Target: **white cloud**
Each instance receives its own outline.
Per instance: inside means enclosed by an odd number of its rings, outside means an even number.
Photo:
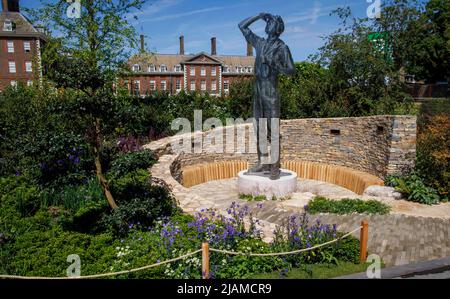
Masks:
[[[218,6],[200,9],[185,12],[172,14],[164,15],[157,17],[149,19],[143,20],[143,22],[149,22],[164,21],[173,19],[177,19],[183,17],[199,14],[210,12],[223,10],[226,9],[234,8],[244,5],[242,4],[237,4],[239,5],[227,6]]]

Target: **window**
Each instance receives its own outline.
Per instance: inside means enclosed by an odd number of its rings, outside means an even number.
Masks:
[[[17,87],[17,81],[14,80],[10,82],[11,86],[16,87]]]
[[[239,66],[237,67],[236,68],[236,72],[238,73],[242,73],[242,68],[243,67]]]
[[[201,70],[201,76],[206,76],[206,71],[204,67],[202,67]]]
[[[153,65],[149,65],[148,70],[148,72],[155,72],[156,70],[156,69],[155,65],[151,64]]]
[[[195,76],[195,67],[190,67],[190,76]]]
[[[230,70],[228,66],[224,66],[223,68],[223,72],[225,73],[229,73],[229,69]]]
[[[33,85],[33,81],[32,80],[28,80],[27,83],[28,88],[29,87]]]
[[[156,90],[156,84],[154,80],[151,80],[149,86],[151,91],[152,89],[152,91]]]
[[[249,66],[247,67],[246,68],[246,72],[248,73],[252,73],[252,68],[253,67]]]
[[[182,70],[180,65],[175,65],[174,67],[174,71],[177,72],[181,72]]]
[[[176,81],[176,90],[179,91],[181,90],[181,81],[182,80],[178,79]]]
[[[216,80],[212,80],[211,85],[211,91],[215,92],[217,89],[217,87]]]
[[[211,70],[211,76],[216,76],[216,67],[213,67]]]
[[[27,53],[31,52],[31,45],[29,41],[24,41],[24,51]]]
[[[196,85],[194,80],[193,79],[190,83],[190,89],[191,91],[195,91],[196,89]]]
[[[26,60],[25,65],[26,72],[32,72],[32,63],[31,61],[27,61]]]
[[[134,65],[133,66],[133,71],[135,72],[139,72],[140,70],[140,65],[136,64]]]
[[[167,68],[165,64],[162,64],[160,67],[160,71],[162,72],[166,72],[167,70]]]
[[[203,80],[201,82],[201,89],[202,91],[206,91],[206,82],[207,81]]]
[[[10,61],[9,64],[9,72],[12,73],[16,73],[16,65],[14,61]]]
[[[7,52],[10,53],[14,53],[14,42],[12,41],[8,41],[7,44]]]
[[[12,21],[6,20],[4,23],[3,27],[3,31],[13,31],[13,25]]]
[[[227,93],[229,90],[229,81],[228,80],[224,80],[224,89]]]
[[[135,80],[134,82],[133,80],[133,94],[136,95],[140,95],[140,82],[139,80]]]
[[[161,89],[162,91],[166,91],[167,89],[167,84],[165,80],[161,81]]]

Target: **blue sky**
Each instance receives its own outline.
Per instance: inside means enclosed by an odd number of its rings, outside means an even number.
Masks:
[[[178,39],[180,35],[185,35],[185,49],[186,53],[210,52],[210,38],[214,36],[217,38],[217,47],[218,54],[231,55],[245,55],[246,51],[245,41],[237,26],[240,21],[249,16],[264,12],[281,15],[285,21],[286,31],[281,37],[289,46],[295,61],[305,60],[311,54],[315,53],[323,43],[321,37],[335,31],[338,27],[339,21],[336,16],[329,16],[330,12],[338,7],[350,6],[354,14],[361,17],[365,16],[367,8],[370,4],[365,0],[228,0],[149,0],[148,4],[140,11],[136,12],[139,21],[131,20],[138,32],[146,36],[146,42],[149,49],[158,53],[177,54],[179,49]],[[264,35],[264,23],[260,21],[251,26],[257,34]],[[37,0],[22,0],[20,5],[32,8],[40,5]]]

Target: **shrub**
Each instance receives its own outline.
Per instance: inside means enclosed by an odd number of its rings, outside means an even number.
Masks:
[[[40,192],[37,186],[23,176],[17,176],[11,177],[0,178],[0,207],[5,208],[8,212],[13,214],[4,216],[12,216],[18,211],[21,217],[28,217],[33,215],[39,209],[40,203]],[[11,207],[15,207],[15,211],[11,211]]]
[[[83,185],[77,185],[73,186],[69,185],[63,186],[61,189],[51,188],[44,189],[42,196],[42,206],[46,208],[52,206],[61,206],[75,214],[80,209],[86,206],[92,206],[93,203],[100,205],[107,202],[104,198],[103,191],[96,177],[92,177]]]
[[[119,207],[115,209],[109,214],[105,216],[102,222],[113,229],[114,232],[120,235],[126,234],[130,228],[139,223],[147,227],[152,225],[156,219],[172,215],[176,210],[176,206],[175,201],[167,186],[160,184],[155,180],[151,179],[147,170],[142,169],[127,174],[122,177],[112,181],[111,190],[119,203]]]
[[[450,115],[447,111],[447,115],[443,113],[431,116],[421,116],[426,119],[421,121],[422,125],[419,129],[417,143],[417,158],[415,170],[417,174],[422,180],[425,185],[434,189],[438,192],[441,198],[449,198],[450,190]]]
[[[293,215],[284,221],[282,225],[276,229],[274,241],[271,245],[271,251],[275,252],[292,251],[305,248],[309,248],[332,240],[337,238],[342,234],[336,231],[336,225],[322,224],[318,218],[311,224],[308,216],[305,212],[299,215]],[[353,261],[357,261],[359,254],[358,247],[359,241],[342,241],[307,252],[291,255],[284,257],[285,261],[289,263],[291,267],[297,267],[303,264],[318,263],[336,263],[340,260]],[[346,250],[338,249],[342,243],[352,250]]]
[[[110,234],[92,235],[82,234],[74,232],[65,232],[58,228],[52,228],[41,232],[31,231],[25,232],[16,238],[15,242],[11,244],[9,250],[13,254],[9,260],[7,265],[2,265],[8,274],[30,276],[45,276],[56,277],[66,276],[66,269],[71,264],[66,261],[69,254],[79,254],[81,261],[81,275],[95,274],[108,272],[115,258],[115,253],[114,248],[120,244]]]
[[[347,214],[356,213],[379,214],[385,214],[389,213],[390,209],[388,205],[375,200],[364,201],[360,199],[351,199],[333,200],[322,197],[317,197],[311,200],[307,206],[307,211],[313,214],[320,213],[324,213]]]
[[[413,172],[408,175],[391,175],[386,178],[386,185],[394,187],[401,192],[406,196],[407,200],[424,204],[437,204],[442,201],[446,201],[446,198],[441,198],[436,190],[430,187],[426,186],[423,180],[415,173]]]
[[[141,151],[133,152],[122,155],[112,161],[110,170],[108,171],[108,175],[112,178],[117,178],[123,176],[128,173],[141,169],[146,170],[156,162],[156,158],[152,150],[142,150]]]

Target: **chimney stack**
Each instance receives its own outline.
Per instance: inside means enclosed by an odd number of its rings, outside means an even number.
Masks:
[[[253,46],[249,43],[247,41],[247,56],[253,56]]]
[[[145,52],[145,39],[144,35],[140,35],[141,52]]]
[[[180,46],[179,53],[180,55],[184,55],[185,54],[184,43],[184,36],[182,36],[184,35],[180,36],[179,41],[180,39]]]
[[[216,37],[212,37],[211,40],[211,55],[213,56],[217,55],[217,50]]]
[[[8,6],[8,0],[2,0],[2,10],[3,12],[7,12],[9,11]]]
[[[3,12],[20,12],[19,0],[2,0],[2,6]]]

